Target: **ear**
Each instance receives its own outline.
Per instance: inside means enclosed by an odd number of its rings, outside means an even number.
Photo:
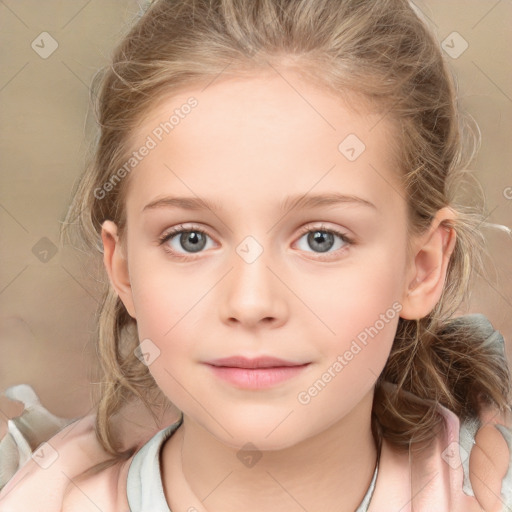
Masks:
[[[446,207],[439,210],[434,218],[428,231],[413,243],[413,251],[406,278],[402,301],[402,309],[399,315],[405,319],[419,319],[424,317],[432,311],[442,295],[449,261],[455,246],[456,234],[455,229],[445,223],[456,218],[456,213],[451,209]]]
[[[109,277],[110,282],[122,301],[131,317],[136,319],[129,276],[127,259],[118,235],[118,229],[116,224],[109,220],[103,221],[101,234],[104,251],[104,264]]]

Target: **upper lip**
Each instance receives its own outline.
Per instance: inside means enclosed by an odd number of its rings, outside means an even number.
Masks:
[[[308,363],[299,363],[285,360],[273,357],[266,356],[254,358],[248,358],[241,356],[234,356],[232,357],[217,359],[208,362],[206,363],[215,366],[246,368],[262,368],[300,366]]]

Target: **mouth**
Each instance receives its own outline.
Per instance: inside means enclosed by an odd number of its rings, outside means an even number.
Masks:
[[[289,361],[273,357],[265,356],[251,359],[241,356],[234,356],[232,357],[218,359],[205,363],[214,366],[221,367],[242,368],[249,369],[268,368],[291,367],[302,366],[310,363],[301,363]]]
[[[237,387],[244,389],[259,389],[272,387],[278,384],[294,377],[301,373],[310,363],[295,362],[267,356],[251,359],[240,356],[218,359],[205,363],[211,370],[215,376]]]

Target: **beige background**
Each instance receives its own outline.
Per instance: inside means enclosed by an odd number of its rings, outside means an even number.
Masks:
[[[0,5],[0,43],[3,50],[0,70],[1,146],[0,233],[0,390],[17,383],[30,383],[49,409],[58,415],[72,417],[88,413],[92,406],[89,395],[95,362],[93,333],[101,269],[86,256],[69,247],[58,247],[60,223],[63,219],[73,186],[83,164],[88,142],[94,135],[94,120],[89,108],[88,87],[94,74],[107,60],[110,50],[140,9],[137,0],[110,0],[68,1],[4,0]],[[512,3],[504,0],[415,0],[416,4],[434,25],[440,43],[456,30],[467,42],[469,47],[457,58],[448,57],[459,78],[461,104],[477,121],[482,132],[482,147],[478,158],[471,166],[487,197],[488,222],[512,226],[512,199],[506,199],[506,189],[511,186],[512,134],[512,33],[509,28],[512,17]],[[490,278],[479,280],[468,311],[484,313],[505,337],[509,362],[512,358],[512,238],[499,230],[486,228],[493,267]],[[42,32],[48,32],[58,43],[58,49],[44,60],[30,45]],[[446,40],[457,51],[463,41],[452,37]]]

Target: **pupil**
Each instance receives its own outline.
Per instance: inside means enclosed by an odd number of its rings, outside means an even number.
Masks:
[[[201,233],[190,231],[190,232],[182,234],[180,241],[183,247],[187,248],[187,244],[189,249],[193,251],[197,251],[202,249],[204,245],[205,238]],[[203,243],[201,246],[201,240]]]
[[[310,233],[310,238],[309,242],[313,242],[316,244],[321,244],[321,243],[326,241],[327,240],[332,243],[333,239],[333,235],[332,234],[321,231],[317,231],[311,234]],[[322,247],[322,246],[318,247],[320,253],[321,252],[325,252],[329,250],[330,249],[330,245]]]

